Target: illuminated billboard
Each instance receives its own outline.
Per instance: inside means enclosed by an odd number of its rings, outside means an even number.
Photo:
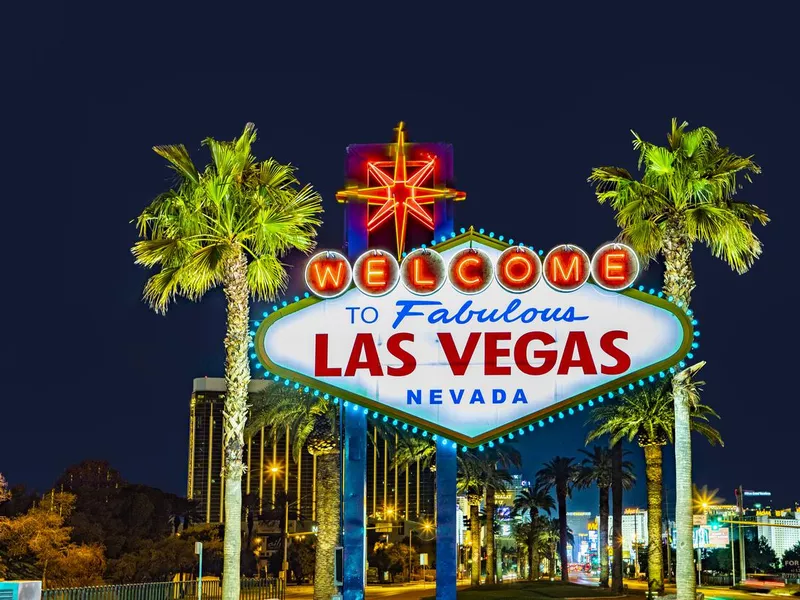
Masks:
[[[531,432],[554,419],[574,414],[617,394],[624,394],[664,376],[693,351],[693,320],[683,309],[652,291],[629,289],[639,270],[638,259],[628,247],[610,243],[590,254],[573,245],[559,246],[545,254],[470,230],[428,247],[404,252],[399,261],[384,251],[370,250],[351,262],[335,251],[320,252],[308,261],[305,271],[309,293],[295,302],[266,313],[255,334],[254,353],[268,378],[325,395],[351,410],[362,410],[425,436],[438,436],[470,448]]]

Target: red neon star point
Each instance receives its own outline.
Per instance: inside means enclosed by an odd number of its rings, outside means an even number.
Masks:
[[[394,215],[397,246],[397,257],[401,256],[404,248],[408,219],[409,215],[431,230],[434,230],[434,219],[423,206],[433,204],[435,200],[450,198],[461,201],[466,197],[466,193],[446,188],[438,189],[421,185],[434,175],[436,156],[423,161],[407,161],[404,126],[402,121],[396,130],[395,159],[392,173],[387,173],[385,169],[388,165],[381,162],[371,162],[367,164],[368,174],[374,177],[380,185],[362,188],[354,187],[338,192],[337,197],[338,201],[360,200],[365,201],[371,206],[379,206],[378,210],[368,219],[367,230],[372,231]],[[419,167],[412,175],[408,176],[408,167]]]

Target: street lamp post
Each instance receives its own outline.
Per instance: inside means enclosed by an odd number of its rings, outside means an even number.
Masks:
[[[414,530],[421,531],[430,532],[433,527],[429,522],[425,522],[427,523],[423,523],[421,528],[415,528],[413,527],[409,529],[409,576],[408,581],[411,582],[412,570],[412,560],[413,542],[412,544]],[[423,582],[424,585],[424,579]]]

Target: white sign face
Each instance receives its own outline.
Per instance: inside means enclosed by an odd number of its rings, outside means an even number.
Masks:
[[[269,372],[314,386],[341,398],[473,446],[608,392],[673,366],[690,351],[692,331],[687,317],[672,304],[640,292],[610,292],[590,283],[571,293],[562,293],[542,284],[523,294],[510,293],[495,280],[480,294],[466,295],[447,284],[431,295],[419,296],[399,285],[382,297],[369,297],[354,287],[338,297],[322,301],[311,298],[270,315],[262,325],[255,341],[259,358]],[[474,241],[472,245],[496,260],[502,250]],[[465,241],[440,252],[446,261],[469,244]]]

